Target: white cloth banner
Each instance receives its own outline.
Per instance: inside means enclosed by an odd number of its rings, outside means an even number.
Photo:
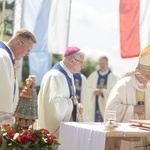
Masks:
[[[49,18],[49,25],[48,34],[49,32],[48,40],[48,44],[49,50],[53,53],[57,54],[61,54],[65,52],[65,51],[68,46],[69,32],[70,14],[71,4],[71,0],[52,0],[50,13]]]
[[[140,47],[142,51],[146,46],[150,44],[150,1],[148,0],[140,0]]]
[[[33,32],[37,39],[37,43],[34,47],[29,56],[29,68],[30,74],[34,74],[38,77],[37,78],[36,86],[40,86],[43,75],[50,69],[51,65],[51,59],[52,61],[51,53],[61,54],[59,53],[62,53],[58,51],[65,51],[67,46],[66,46],[68,34],[68,28],[69,20],[68,22],[69,12],[70,0],[40,0],[36,1],[26,0],[24,3],[23,18],[22,27],[28,29],[32,32]]]
[[[33,74],[37,76],[36,86],[40,86],[42,78],[46,72],[50,69],[51,65],[51,56],[49,52],[48,51],[47,42],[48,38],[48,18],[47,20],[50,11],[51,1],[49,0],[34,1],[26,0],[24,3],[23,18],[22,27],[28,29],[32,32],[33,32],[36,38],[37,38],[37,42],[34,47],[29,56],[29,74]]]

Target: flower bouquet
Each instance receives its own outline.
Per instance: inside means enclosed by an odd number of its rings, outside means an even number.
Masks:
[[[19,100],[16,109],[14,113],[15,121],[15,122],[11,127],[9,124],[5,124],[0,127],[0,150],[56,150],[58,146],[59,145],[60,145],[57,138],[51,134],[49,132],[47,129],[33,129],[33,124],[38,117],[37,108],[37,94],[35,88],[36,75],[30,75],[26,80],[26,85],[22,90],[20,93]]]
[[[11,127],[9,124],[4,124],[4,125],[0,127],[0,149],[3,150],[56,150],[59,144],[58,140],[55,136],[51,135],[50,134],[48,130],[44,129],[39,129],[35,130],[32,128],[28,129],[24,130],[26,129],[21,128],[15,124],[14,123]]]

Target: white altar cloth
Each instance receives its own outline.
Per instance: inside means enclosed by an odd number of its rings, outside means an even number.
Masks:
[[[89,123],[83,122],[62,122],[60,125],[60,132],[59,141],[61,145],[59,146],[59,150],[104,150],[105,148],[106,135],[106,131],[104,130],[104,126],[100,126],[101,124],[102,123],[87,122]]]
[[[150,135],[150,131],[145,130],[141,130],[139,127],[131,126],[131,123],[121,123],[117,124],[120,125],[113,131],[106,130],[105,127],[104,123],[88,122],[61,122],[60,127],[59,143],[60,142],[59,150],[104,150],[113,149],[117,146],[120,147],[120,142],[121,140],[134,141],[139,141],[141,137],[149,137]]]

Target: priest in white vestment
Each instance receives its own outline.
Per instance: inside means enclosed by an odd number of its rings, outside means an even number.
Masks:
[[[15,66],[16,68],[15,60],[19,60],[25,56],[27,56],[32,48],[36,42],[36,40],[33,34],[27,30],[23,29],[19,29],[14,35],[7,43],[5,42],[0,42],[0,126],[4,124],[10,124],[10,125],[14,123],[14,118],[13,114],[18,100],[18,84],[17,80]]]
[[[141,53],[139,57],[139,61],[137,66],[135,70],[131,75],[124,77],[118,81],[112,89],[109,96],[106,106],[106,111],[104,112],[107,112],[107,110],[115,110],[117,115],[116,116],[116,120],[117,122],[128,123],[130,122],[130,119],[149,120],[150,120],[150,83],[149,85],[150,77],[150,45],[148,45]],[[146,145],[147,140],[146,138],[142,138],[141,142],[122,142],[122,145],[121,150],[137,149],[139,150],[144,148],[140,146]],[[141,147],[136,148],[134,147],[139,146]]]
[[[79,73],[84,66],[84,54],[79,48],[75,47],[68,47],[64,55],[63,61],[59,61],[61,62],[55,64],[52,69],[45,74],[43,78],[38,96],[38,114],[39,118],[37,122],[39,128],[45,128],[47,129],[58,138],[59,136],[59,130],[60,122],[65,121],[70,121],[71,118],[74,105],[74,101],[78,100],[74,97],[75,95],[75,88],[73,76],[74,73]],[[80,109],[79,107],[79,111],[82,111],[82,105]]]
[[[88,81],[89,93],[88,103],[89,107],[88,114],[89,116],[88,121],[95,122],[102,122],[103,120],[105,107],[106,105],[107,99],[109,95],[110,91],[114,85],[117,81],[117,76],[112,72],[108,66],[108,58],[105,56],[101,56],[99,60],[99,65],[100,69],[90,74],[87,80]]]

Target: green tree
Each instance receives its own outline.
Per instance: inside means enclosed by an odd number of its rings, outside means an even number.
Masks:
[[[88,58],[87,60],[86,58],[84,65],[84,69],[81,70],[82,73],[87,77],[94,71],[95,71],[97,65],[97,61],[92,60]]]
[[[52,66],[56,63],[60,61],[61,61],[63,56],[60,54],[53,54],[52,59]]]

